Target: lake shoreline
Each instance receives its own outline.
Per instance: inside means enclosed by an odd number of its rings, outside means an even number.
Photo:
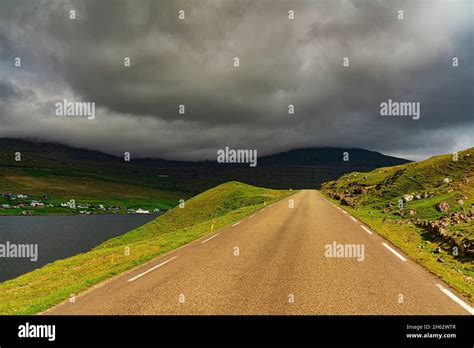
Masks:
[[[56,213],[46,214],[27,215],[19,214],[0,214],[0,218],[3,217],[31,217],[52,216],[156,216],[156,217],[160,216],[166,212],[167,211],[162,211],[164,212],[147,214],[128,213],[122,214],[124,213],[118,213],[96,214],[54,214]]]

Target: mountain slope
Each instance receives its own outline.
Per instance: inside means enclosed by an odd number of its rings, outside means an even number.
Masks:
[[[472,180],[474,173],[474,147],[458,153],[457,160],[453,160],[453,154],[436,156],[421,162],[414,162],[407,164],[377,169],[368,173],[352,173],[344,175],[336,181],[327,183],[322,186],[323,191],[336,193],[342,198],[355,207],[370,207],[381,210],[388,205],[398,207],[399,199],[403,200],[403,209],[391,209],[391,215],[412,209],[416,209],[416,217],[423,218],[439,218],[445,215],[436,209],[436,205],[446,200],[451,206],[450,212],[469,210],[474,201],[473,184]],[[458,204],[459,199],[463,201],[462,205]],[[402,197],[409,194],[414,197]]]
[[[123,158],[89,150],[72,148],[64,145],[13,139],[0,139],[0,178],[8,170],[28,176],[33,173],[37,177],[46,178],[53,175],[71,178],[76,177],[88,178],[112,182],[143,186],[161,190],[181,192],[188,195],[198,193],[222,183],[234,180],[254,185],[277,189],[300,188],[317,188],[324,181],[333,180],[346,173],[354,171],[368,171],[383,166],[402,164],[409,161],[384,155],[377,152],[359,149],[327,148],[319,148],[299,149],[268,156],[259,157],[257,167],[252,168],[245,164],[221,164],[214,161],[199,161],[195,162],[177,161],[170,161],[159,159],[136,159],[132,153],[130,162],[126,162]],[[22,162],[14,161],[15,152],[22,152]],[[347,162],[343,156],[346,151],[349,156]]]
[[[263,166],[277,165],[298,166],[345,166],[346,168],[353,167],[364,167],[371,168],[375,165],[378,167],[390,166],[407,163],[408,160],[390,156],[384,155],[378,152],[355,148],[345,148],[324,147],[320,148],[309,148],[292,150],[264,157],[259,160],[259,164]],[[348,157],[345,162],[342,155],[347,151]]]
[[[337,180],[322,184],[322,191],[345,207],[355,215],[385,236],[414,258],[455,287],[472,297],[474,293],[474,284],[472,279],[474,275],[474,147],[455,154],[436,156],[421,162],[416,162],[390,167],[380,168],[368,173],[352,173],[344,175]]]

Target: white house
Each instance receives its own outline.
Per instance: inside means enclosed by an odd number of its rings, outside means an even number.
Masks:
[[[44,203],[35,201],[32,201],[30,205],[32,207],[44,207]]]

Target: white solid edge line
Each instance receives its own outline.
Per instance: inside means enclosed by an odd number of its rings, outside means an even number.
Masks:
[[[218,233],[209,238],[201,242],[201,244],[203,244],[211,240],[219,235],[221,233]]]
[[[348,214],[346,211],[342,210],[342,211],[344,214]]]
[[[364,230],[370,234],[373,234],[373,232],[372,232],[364,226],[362,224],[361,226]]]
[[[252,214],[254,215],[249,216],[249,218],[253,218],[256,214]]]
[[[382,243],[385,247],[398,257],[403,261],[407,261],[404,257],[397,252],[395,250],[385,243]]]
[[[354,217],[350,216],[350,217],[352,220],[357,222],[357,221]]]
[[[132,278],[128,279],[128,283],[129,282],[133,281],[141,277],[158,268],[164,265],[178,257],[179,256],[175,256],[161,263],[156,266],[155,266],[140,274]]]
[[[232,227],[234,227],[241,223],[243,221],[240,221],[236,223],[231,226]]]
[[[444,293],[454,301],[462,307],[472,315],[474,315],[474,309],[462,300],[452,293],[452,292],[441,285],[440,284],[436,284],[437,287]]]

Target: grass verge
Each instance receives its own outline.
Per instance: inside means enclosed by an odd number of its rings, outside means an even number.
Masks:
[[[472,302],[474,299],[474,284],[472,280],[474,277],[474,269],[472,261],[468,258],[456,257],[442,248],[438,254],[433,253],[439,246],[439,241],[432,241],[424,229],[411,225],[390,225],[383,223],[383,216],[373,216],[378,214],[371,209],[356,209],[346,206],[342,206],[338,200],[333,199],[326,194],[325,196],[332,202],[338,205],[354,216],[400,249],[413,260],[421,265],[440,278],[449,285],[465,296]],[[439,262],[440,258],[444,262]]]

